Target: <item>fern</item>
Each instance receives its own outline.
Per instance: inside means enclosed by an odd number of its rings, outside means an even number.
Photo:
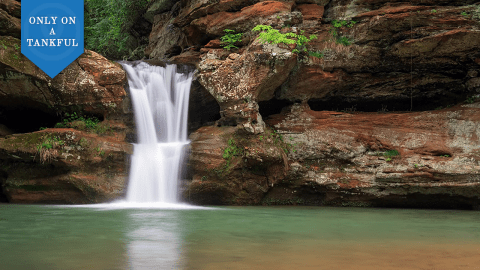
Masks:
[[[307,37],[303,35],[304,31],[301,31],[301,34],[299,35],[292,32],[284,33],[280,33],[280,31],[268,25],[257,25],[251,30],[255,32],[260,31],[258,38],[259,41],[263,43],[276,44],[280,44],[280,43],[288,45],[295,44],[297,45],[295,49],[292,50],[293,53],[308,52],[307,47],[306,47],[309,42],[318,37],[315,35],[311,35]]]

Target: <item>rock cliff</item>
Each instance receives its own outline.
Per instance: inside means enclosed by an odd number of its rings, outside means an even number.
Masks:
[[[453,208],[478,208],[480,177],[479,149],[480,39],[480,7],[476,1],[352,1],[348,0],[292,1],[272,1],[187,0],[178,2],[169,10],[155,14],[148,54],[152,57],[168,58],[176,63],[192,63],[196,65],[198,82],[218,101],[221,117],[214,126],[202,127],[192,134],[192,152],[190,162],[193,177],[184,194],[188,201],[204,204],[285,204],[352,205]],[[283,33],[318,36],[307,45],[308,52],[294,52],[295,45],[261,43],[251,28],[260,24],[269,25]],[[232,50],[226,50],[222,37],[226,28],[243,34]],[[165,46],[167,40],[178,41]]]
[[[477,1],[433,0],[412,1],[380,0],[293,0],[272,1],[252,0],[182,0],[170,1],[153,0],[144,16],[153,25],[145,53],[152,59],[196,66],[196,78],[192,90],[190,111],[191,149],[189,164],[190,178],[186,180],[183,195],[186,201],[199,204],[248,205],[284,204],[415,207],[479,209],[480,192],[480,6]],[[117,198],[124,193],[126,160],[133,127],[125,85],[125,74],[118,65],[89,50],[52,81],[19,53],[19,3],[12,0],[0,1],[0,55],[0,183],[0,201],[75,203],[99,202]],[[107,131],[99,134],[71,122],[70,128],[49,128],[38,132],[39,127],[51,127],[61,120],[60,115],[75,111],[100,118]],[[263,43],[252,29],[257,25],[267,25],[284,35],[317,36],[306,44]],[[224,49],[226,29],[243,35],[231,42],[231,50]]]
[[[49,77],[20,53],[20,3],[12,0],[1,0],[0,6],[0,105],[0,200],[16,203],[84,203],[101,202],[115,199],[123,194],[127,175],[126,168],[127,154],[131,152],[131,146],[124,140],[134,132],[129,108],[130,103],[125,90],[126,74],[119,64],[108,60],[95,52],[88,50],[53,79]],[[87,127],[85,121],[77,121],[71,117],[69,123],[61,120],[76,112],[86,120],[101,119],[100,123],[91,123]],[[64,122],[64,128],[53,128],[57,122]]]

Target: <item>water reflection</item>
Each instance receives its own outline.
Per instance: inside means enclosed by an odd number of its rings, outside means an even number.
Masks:
[[[0,209],[0,269],[12,270],[33,269],[37,270],[68,269],[116,269],[120,270],[169,269],[355,269],[475,269],[480,263],[480,212],[424,211],[387,209],[275,208],[236,208],[229,211],[214,211],[155,209],[117,209],[60,208],[12,205]]]
[[[181,262],[182,240],[181,235],[179,213],[175,211],[139,211],[141,212],[130,213],[128,219],[129,223],[127,235],[127,253],[129,269],[183,269]]]

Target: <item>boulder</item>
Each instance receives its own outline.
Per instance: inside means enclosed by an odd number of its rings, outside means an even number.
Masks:
[[[0,188],[9,203],[44,203],[67,204],[101,203],[114,200],[124,196],[126,181],[128,174],[125,167],[126,156],[133,151],[132,145],[124,142],[124,134],[114,133],[102,136],[73,129],[49,129],[41,131],[23,134],[15,134],[0,139]]]
[[[13,37],[5,36],[0,38],[0,43],[4,44],[4,49],[0,51],[0,107],[5,108],[17,108],[27,105],[31,108],[47,111],[69,110],[74,108],[94,114],[100,115],[107,118],[123,110],[126,93],[124,87],[126,80],[126,74],[118,63],[113,62],[94,52],[88,50],[53,79],[48,76],[29,60],[20,53],[20,40]]]
[[[234,53],[229,54],[224,60],[221,53],[215,53],[219,50],[212,49],[204,56],[199,64],[199,70],[198,77],[199,81],[219,103],[222,117],[221,125],[242,125],[246,131],[253,133],[258,133],[263,132],[264,124],[259,112],[258,105],[258,101],[267,100],[273,97],[275,89],[279,87],[287,77],[296,62],[295,56],[288,50],[266,44],[262,45],[256,41],[249,47],[249,50],[241,55]]]

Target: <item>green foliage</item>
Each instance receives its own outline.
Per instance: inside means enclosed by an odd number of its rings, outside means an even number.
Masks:
[[[223,153],[222,156],[222,157],[228,161],[232,159],[234,156],[238,156],[243,155],[243,149],[238,147],[234,139],[232,138],[230,139],[229,139],[227,144],[228,144],[227,148],[225,148]]]
[[[463,15],[461,16],[468,17],[467,11],[466,13],[465,11],[460,14]]]
[[[355,21],[338,20],[337,20],[333,20],[332,22],[332,26],[336,28],[340,28],[345,26],[349,28],[353,27],[357,22]]]
[[[150,0],[128,0],[124,1],[110,0],[85,0],[85,48],[91,50],[95,51],[103,55],[119,59],[128,55],[131,53],[128,43],[129,36],[128,29],[135,23],[134,19],[145,11]]]
[[[323,58],[324,56],[324,52],[309,51],[308,53],[310,54],[308,55],[319,58]]]
[[[389,150],[383,153],[383,155],[387,157],[391,157],[398,156],[400,155],[398,151],[396,150]]]
[[[413,164],[413,166],[417,169],[421,167],[423,167],[423,165],[419,164],[415,164],[417,163]]]
[[[353,40],[352,39],[348,37],[343,36],[341,37],[337,37],[336,41],[339,45],[340,44],[347,46],[351,45],[353,42]]]
[[[296,152],[295,145],[290,143],[285,142],[285,141],[282,135],[275,130],[271,130],[273,131],[267,131],[266,130],[265,135],[260,135],[259,138],[260,141],[264,141],[265,139],[265,143],[270,143],[279,148],[280,148],[287,154],[291,152]],[[294,138],[290,138],[291,141]]]
[[[98,155],[102,157],[105,155],[105,151],[103,150],[98,146],[94,149],[98,152]]]
[[[58,137],[56,136],[52,137],[48,136],[44,138],[44,140],[37,145],[37,152],[36,156],[38,155],[41,162],[44,163],[49,161],[53,158],[55,151],[49,151],[52,149],[56,148],[57,146],[61,146],[65,144],[65,142]]]
[[[298,53],[303,52],[308,53],[307,45],[311,40],[317,39],[317,35],[311,35],[308,37],[304,35],[304,31],[302,30],[300,35],[296,34],[292,32],[284,33],[280,33],[280,31],[268,25],[257,25],[251,30],[255,32],[260,32],[258,39],[263,43],[278,44],[282,43],[287,45],[296,44],[296,48],[291,51],[294,53]]]
[[[37,146],[37,150],[39,150],[39,152],[42,148],[49,149],[55,148],[56,146],[60,146],[65,144],[65,142],[58,137],[56,136],[52,137],[48,137],[39,144]]]
[[[470,96],[472,97],[468,97],[465,101],[466,103],[471,104],[475,102],[477,97],[475,96]]]
[[[223,45],[222,45],[224,49],[229,50],[233,48],[239,48],[233,44],[243,41],[241,40],[243,33],[241,33],[235,34],[235,31],[230,29],[224,29],[225,35],[220,38],[221,41]]]
[[[437,13],[437,10],[433,9],[432,8],[431,13]]]
[[[331,33],[337,43],[340,44],[347,46],[352,45],[353,41],[350,37],[341,36],[340,35],[337,29],[344,27],[351,28],[358,22],[354,21],[338,20],[333,20],[332,22],[332,26],[329,32]]]
[[[100,121],[98,118],[94,117],[78,115],[75,111],[73,114],[66,113],[64,118],[62,122],[56,124],[54,128],[74,128],[82,130],[84,129],[90,131],[97,132],[95,133],[101,134],[107,131],[107,127],[98,125]]]

